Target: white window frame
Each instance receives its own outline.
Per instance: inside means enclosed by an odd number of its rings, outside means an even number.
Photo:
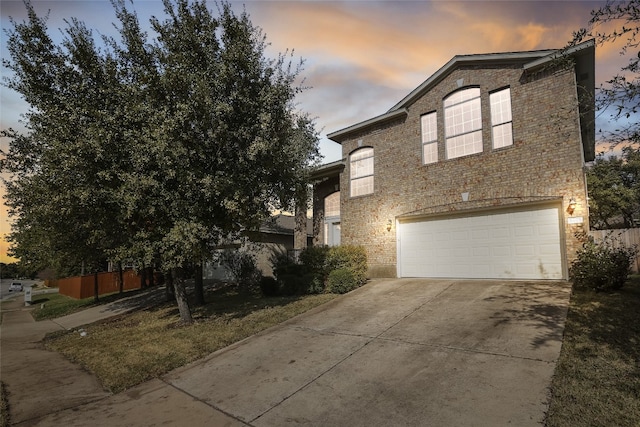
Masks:
[[[324,244],[328,246],[335,246],[339,244],[340,240],[340,191],[333,192],[324,198]]]
[[[340,191],[337,191],[330,194],[324,198],[324,217],[340,217]]]
[[[492,126],[492,143],[494,149],[501,148],[513,145],[512,110],[510,88],[506,88],[490,93],[491,120]]]
[[[482,131],[482,114],[481,95],[480,88],[476,87],[468,87],[449,94],[444,100],[445,142],[447,159],[451,159],[482,152],[483,150]]]
[[[436,163],[438,160],[438,150],[437,117],[437,113],[435,112],[428,113],[421,116],[422,155],[423,164],[427,164]]]
[[[374,192],[374,149],[371,147],[363,147],[353,152],[350,156],[350,197],[356,197],[371,194]]]

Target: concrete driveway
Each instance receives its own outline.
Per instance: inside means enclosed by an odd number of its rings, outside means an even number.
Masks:
[[[60,412],[43,421],[42,425],[74,425],[80,421],[100,425],[119,418],[123,425],[150,425],[154,422],[182,425],[323,426],[535,426],[541,423],[547,408],[548,388],[560,349],[570,290],[569,284],[562,282],[539,282],[390,279],[374,281],[355,291],[283,324],[213,354],[206,358],[121,394],[68,411]]]

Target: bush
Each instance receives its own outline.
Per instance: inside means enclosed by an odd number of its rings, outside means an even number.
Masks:
[[[279,296],[280,292],[279,285],[277,281],[274,277],[262,277],[260,281],[260,287],[262,294],[266,297],[272,297]]]
[[[270,257],[270,261],[272,268],[274,276],[278,279],[285,275],[300,275],[304,274],[302,266],[291,259],[287,253],[285,249],[274,249]]]
[[[367,256],[364,247],[349,245],[340,246],[332,247],[329,252],[327,258],[327,262],[329,271],[332,271],[340,269],[349,269],[353,274],[353,278],[355,282],[356,286],[361,286],[366,282],[367,266]]]
[[[580,236],[583,240],[583,245],[577,252],[577,257],[572,263],[569,269],[569,275],[574,285],[579,288],[591,288],[597,291],[603,291],[620,289],[626,281],[630,272],[631,264],[638,252],[636,247],[629,248],[616,243],[615,239],[607,237],[603,242],[596,242],[593,237],[584,234]]]
[[[244,251],[234,250],[232,251],[225,251],[220,256],[220,261],[229,271],[234,281],[239,285],[248,288],[254,287],[259,284],[262,276],[256,265],[256,260],[255,255]]]
[[[327,246],[314,246],[305,248],[300,254],[299,259],[301,264],[304,265],[307,272],[320,276],[324,282],[329,273],[327,262],[327,258],[331,248]]]
[[[327,287],[328,291],[334,293],[343,294],[348,292],[358,287],[356,280],[355,274],[351,269],[345,268],[339,268],[330,272],[328,278],[327,283]]]
[[[296,262],[288,256],[285,251],[275,251],[270,259],[278,286],[279,292],[285,295],[308,294],[315,294],[327,291],[331,292],[344,293],[362,285],[366,282],[367,263],[366,251],[362,247],[354,246],[339,246],[335,247],[318,246],[305,248],[300,254],[300,263]],[[331,283],[335,283],[335,289],[331,289],[329,278],[334,270],[345,270],[349,273],[340,272],[336,274]]]
[[[308,273],[303,277],[305,286],[305,294],[319,294],[325,292],[325,281],[324,277],[318,274]]]

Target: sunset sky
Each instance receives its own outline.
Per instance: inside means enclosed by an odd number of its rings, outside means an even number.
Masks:
[[[603,5],[604,1],[298,1],[267,1],[232,1],[238,13],[245,7],[254,25],[261,27],[271,44],[269,55],[293,49],[295,58],[304,58],[305,85],[311,87],[298,97],[299,107],[315,118],[322,137],[321,148],[325,163],[341,159],[340,146],[326,139],[326,134],[381,114],[385,112],[457,54],[467,54],[561,48],[571,39],[572,32],[587,24],[591,11]],[[44,15],[50,10],[48,25],[53,39],[60,39],[58,29],[66,27],[63,19],[77,17],[100,34],[116,35],[112,23],[115,19],[109,0],[33,0],[37,14]],[[1,87],[0,128],[21,129],[20,116],[28,107],[17,93]],[[619,71],[624,62],[614,46],[596,48],[596,84],[600,83]],[[27,16],[22,1],[2,0],[0,6],[2,21],[2,57],[7,58],[5,29],[10,28],[9,16],[20,22]],[[134,0],[134,6],[143,24],[152,16],[164,16],[160,0]],[[6,262],[6,244],[1,236],[9,231],[10,222],[3,204],[0,210],[0,262]],[[601,114],[597,126],[606,126],[609,114]],[[8,141],[2,139],[0,146],[5,151],[8,146]]]

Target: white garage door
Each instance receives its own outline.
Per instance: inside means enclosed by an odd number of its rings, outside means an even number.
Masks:
[[[555,206],[521,211],[503,212],[445,219],[400,222],[398,236],[398,277],[468,278],[559,279],[563,279],[563,267],[561,251],[559,209]]]

